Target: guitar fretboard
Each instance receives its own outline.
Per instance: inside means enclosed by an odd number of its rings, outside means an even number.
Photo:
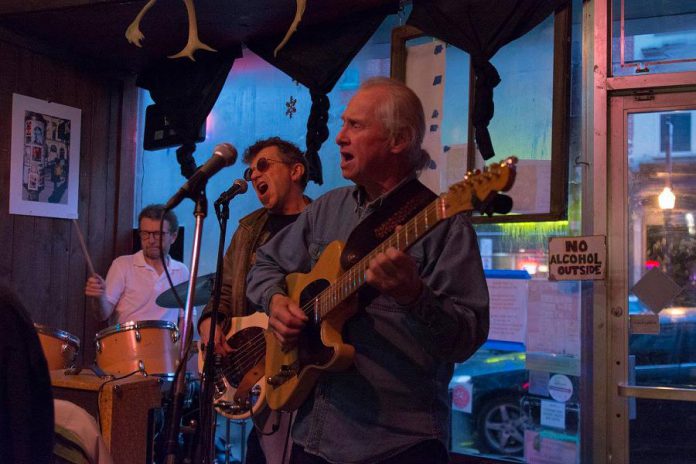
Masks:
[[[322,291],[303,307],[304,312],[309,315],[318,314],[322,320],[333,309],[358,290],[365,282],[365,275],[371,260],[378,254],[384,252],[389,248],[393,247],[401,251],[405,251],[440,222],[448,217],[445,198],[441,196],[427,206],[349,269],[345,272],[331,285]]]

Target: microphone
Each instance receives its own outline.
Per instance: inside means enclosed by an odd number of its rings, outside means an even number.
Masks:
[[[231,165],[236,161],[237,155],[237,151],[234,146],[228,143],[223,143],[215,146],[213,155],[204,165],[197,169],[187,181],[169,200],[164,207],[168,210],[174,208],[185,198],[189,197],[191,193],[201,189],[210,177],[214,175],[223,168]]]
[[[217,206],[224,203],[228,203],[234,197],[239,194],[245,193],[248,189],[248,185],[246,181],[242,179],[236,179],[231,187],[227,190],[221,194],[214,204]]]

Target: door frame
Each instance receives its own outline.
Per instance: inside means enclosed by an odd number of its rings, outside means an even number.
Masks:
[[[606,315],[608,348],[607,357],[606,390],[607,455],[610,461],[616,463],[628,463],[630,454],[628,411],[628,401],[630,397],[675,400],[696,401],[696,390],[628,385],[628,355],[629,319],[627,303],[629,290],[628,283],[629,241],[629,212],[627,207],[628,189],[628,165],[626,132],[629,113],[653,112],[686,109],[696,109],[696,92],[667,92],[659,93],[652,90],[648,92],[635,92],[630,95],[616,95],[609,98],[609,127],[607,167],[607,311]]]

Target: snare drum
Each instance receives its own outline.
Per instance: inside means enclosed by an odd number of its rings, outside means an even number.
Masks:
[[[49,370],[64,369],[71,367],[74,363],[80,347],[80,342],[79,338],[65,331],[34,323],[34,327],[37,332],[45,356],[47,361]]]
[[[111,326],[97,333],[96,338],[96,362],[99,367],[106,372],[113,375],[124,375],[137,371],[141,371],[149,375],[170,375],[174,374],[179,353],[179,332],[176,324],[166,321],[132,321]]]

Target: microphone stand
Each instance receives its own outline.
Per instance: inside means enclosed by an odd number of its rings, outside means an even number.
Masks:
[[[186,365],[190,346],[192,322],[196,283],[197,278],[203,225],[204,220],[207,215],[208,204],[205,192],[205,183],[198,191],[191,194],[195,204],[194,212],[195,224],[191,266],[187,297],[184,310],[184,317],[180,327],[181,339],[179,362],[175,374],[175,378],[170,391],[171,403],[170,401],[167,417],[167,433],[165,463],[170,464],[176,464],[179,432],[183,402],[186,391]]]
[[[201,380],[200,423],[200,429],[203,437],[199,443],[196,462],[205,463],[212,463],[214,458],[214,428],[213,399],[215,375],[214,348],[214,343],[217,327],[223,272],[224,247],[228,220],[229,220],[229,204],[231,197],[223,199],[218,199],[214,205],[220,228],[220,232],[217,255],[216,270],[212,295],[212,308],[210,318],[210,327],[208,341],[206,347],[203,371]]]

